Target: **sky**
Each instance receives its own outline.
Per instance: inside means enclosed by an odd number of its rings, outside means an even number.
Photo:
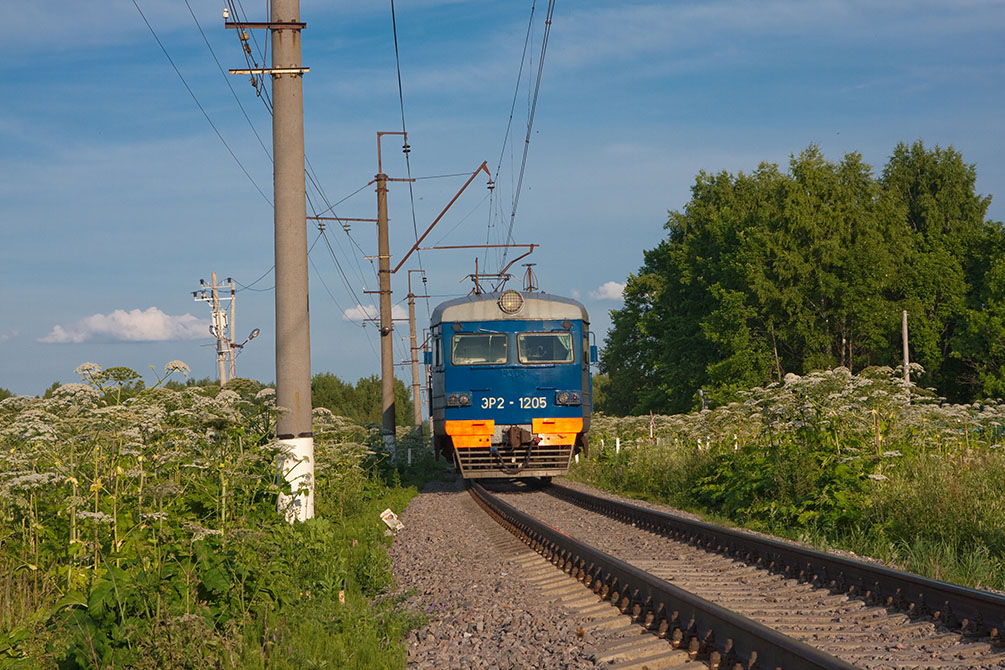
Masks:
[[[705,0],[701,1],[557,0],[534,105],[548,2],[527,0],[398,0],[395,9],[402,98],[399,93],[390,2],[302,0],[305,136],[310,176],[308,213],[354,218],[376,217],[377,131],[406,131],[411,149],[406,162],[399,137],[385,137],[381,148],[384,173],[416,182],[391,182],[389,197],[391,253],[395,265],[484,160],[496,181],[491,193],[480,173],[427,236],[423,247],[504,243],[541,245],[513,267],[519,287],[523,262],[532,262],[541,289],[582,300],[591,314],[596,343],[602,344],[626,279],[664,236],[668,210],[684,209],[697,173],[753,171],[763,160],[786,167],[791,156],[816,143],[832,162],[857,151],[878,173],[899,142],[955,147],[978,171],[977,191],[994,196],[988,218],[1005,220],[1005,40],[1005,0]],[[0,57],[0,386],[18,394],[39,395],[52,383],[80,381],[74,370],[84,362],[131,367],[153,384],[169,361],[182,360],[195,378],[216,377],[215,341],[209,331],[210,308],[191,296],[212,273],[237,281],[235,339],[261,329],[237,357],[238,375],[268,382],[275,378],[271,115],[247,78],[220,71],[247,66],[236,31],[224,29],[223,0],[110,0],[100,3],[1,0],[6,27]],[[374,324],[376,229],[373,223],[327,223],[324,233],[308,221],[312,370],[352,380],[379,373],[379,341]],[[408,270],[424,270],[410,275],[417,302],[419,333],[436,303],[469,292],[468,274],[501,269],[501,250],[422,250],[391,281],[396,318],[405,316]],[[267,2],[237,4],[244,20],[267,21]],[[535,110],[518,207],[513,211],[531,108]],[[396,359],[408,359],[407,322],[396,322]],[[249,46],[261,65],[265,31],[252,31]]]

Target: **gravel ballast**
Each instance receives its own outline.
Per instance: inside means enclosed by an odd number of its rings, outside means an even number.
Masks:
[[[409,668],[534,668],[563,669],[594,668],[591,649],[604,641],[605,632],[592,630],[568,612],[534,596],[520,575],[521,570],[512,559],[529,551],[512,536],[486,525],[490,520],[465,491],[462,480],[447,483],[434,481],[399,516],[405,528],[399,530],[389,551],[399,591],[409,594],[404,606],[426,615],[428,624],[410,633],[407,640]]]

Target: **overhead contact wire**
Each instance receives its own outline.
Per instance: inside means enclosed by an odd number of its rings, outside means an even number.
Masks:
[[[506,128],[495,173],[498,178],[509,141],[516,105],[519,95],[521,81],[533,24],[534,15],[536,10],[536,0],[533,0],[521,56],[517,79]],[[490,204],[489,215],[489,222],[486,235],[486,245],[491,242],[493,208]],[[487,265],[488,248],[483,257],[483,265]],[[500,221],[504,217],[500,208]],[[493,200],[496,198],[493,192]]]
[[[531,136],[543,73],[543,70],[554,10],[555,0],[549,0],[546,16],[536,82],[528,122],[522,159],[510,221],[506,237],[506,244],[512,243],[512,231],[521,193],[529,149]],[[507,249],[503,249],[502,262],[504,266],[507,255]]]
[[[394,0],[390,0],[392,27],[395,55],[398,88],[399,92],[399,103],[401,116],[403,137],[406,138],[405,156],[406,162],[406,167],[414,237],[417,244],[419,239],[416,218],[413,183],[410,167],[409,151],[407,147],[407,136],[403,98],[403,91],[396,24],[396,18],[394,4]],[[425,273],[422,262],[421,250],[416,249],[416,257],[420,270],[425,278]],[[432,317],[428,298],[424,300],[427,312],[427,318]]]

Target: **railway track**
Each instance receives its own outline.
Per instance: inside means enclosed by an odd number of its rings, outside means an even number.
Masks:
[[[471,494],[490,514],[548,560],[643,627],[668,641],[665,664],[652,659],[649,669],[674,666],[681,650],[712,668],[801,670],[805,668],[930,669],[949,670],[1005,668],[1005,654],[1000,633],[1005,615],[1005,598],[871,565],[593,495],[566,486],[530,487],[523,483],[473,484]]]

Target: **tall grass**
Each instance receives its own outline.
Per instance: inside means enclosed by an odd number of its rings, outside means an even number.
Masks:
[[[273,392],[247,380],[236,380],[223,390],[198,388],[168,389],[160,384],[173,373],[188,371],[177,360],[168,365],[158,385],[123,399],[122,382],[132,371],[86,364],[79,369],[83,382],[57,388],[49,399],[14,397],[0,401],[0,667],[271,668],[318,667],[403,668],[402,634],[413,623],[390,602],[372,603],[391,583],[380,511],[386,507],[403,508],[416,489],[402,487],[382,456],[371,447],[381,442],[375,432],[321,409],[315,412],[315,520],[290,526],[276,513],[278,444],[273,440],[276,412]]]
[[[997,401],[950,406],[931,392],[903,382],[889,368],[873,368],[855,376],[841,368],[804,376],[788,375],[783,383],[749,391],[741,402],[686,415],[623,418],[595,417],[592,429],[593,457],[580,463],[573,475],[598,486],[664,502],[752,528],[885,559],[924,575],[976,587],[1005,589],[1005,450],[1002,446],[1005,405]],[[624,444],[619,454],[611,447],[617,438]]]

